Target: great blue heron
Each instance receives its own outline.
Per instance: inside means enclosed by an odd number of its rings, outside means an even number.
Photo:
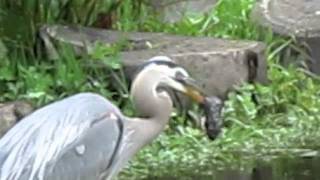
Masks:
[[[169,119],[172,109],[172,102],[168,94],[163,88],[169,87],[187,95],[197,102],[203,101],[203,97],[196,87],[191,83],[188,73],[182,68],[176,65],[166,57],[157,56],[153,58],[142,68],[133,81],[131,89],[131,96],[139,117],[135,118],[125,117],[116,106],[102,96],[92,93],[80,93],[59,101],[55,102],[37,110],[23,119],[5,134],[0,141],[0,180],[93,180],[112,179],[121,169],[139,150],[158,136],[164,129]]]

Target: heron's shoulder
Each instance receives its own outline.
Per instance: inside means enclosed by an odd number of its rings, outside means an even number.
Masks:
[[[93,117],[100,114],[111,113],[121,116],[120,109],[116,106],[110,101],[104,97],[98,94],[89,92],[83,92],[85,93],[80,93],[72,95],[57,101],[53,102],[42,107],[38,109],[31,114],[24,118],[24,120],[28,120],[28,122],[35,121],[39,122],[40,121],[48,121],[48,119],[55,119],[55,121],[61,121],[67,118],[71,118],[75,119],[76,117],[78,122],[81,119],[86,119],[88,120]],[[89,119],[83,117],[90,117]]]
[[[91,92],[83,92],[81,93],[75,94],[68,97],[66,99],[74,100],[79,99],[93,100],[108,101],[105,97],[99,94]]]
[[[59,101],[56,102],[58,103],[67,104],[79,106],[82,105],[88,105],[86,106],[97,105],[106,106],[115,107],[113,103],[109,100],[103,96],[99,94],[90,92],[82,92],[84,93],[79,93],[65,98]]]
[[[90,92],[82,92],[84,93],[79,93],[65,98],[50,105],[49,106],[54,109],[58,108],[59,109],[71,110],[73,112],[86,112],[90,111],[95,112],[102,112],[111,111],[115,113],[120,113],[120,111],[118,107],[111,101],[99,94]]]

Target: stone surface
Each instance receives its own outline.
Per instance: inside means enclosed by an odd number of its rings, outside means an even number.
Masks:
[[[5,104],[0,104],[0,138],[21,119],[33,111],[33,109],[32,105],[26,102],[22,101],[13,101],[15,102],[3,103]]]
[[[307,66],[309,67],[310,71],[315,73],[319,75],[320,75],[320,50],[319,52],[320,44],[320,37],[316,38],[312,38],[303,40],[302,43],[304,42],[308,45],[310,49],[309,50],[311,51],[309,51],[311,59],[308,59],[306,62]]]
[[[144,61],[154,56],[163,55],[169,56],[176,62],[187,69],[190,73],[200,84],[208,95],[213,95],[225,98],[228,91],[232,90],[236,86],[244,82],[251,82],[256,81],[262,83],[267,83],[266,73],[267,69],[264,52],[266,46],[262,43],[253,41],[236,41],[219,39],[204,37],[190,37],[170,35],[161,33],[140,33],[136,32],[128,33],[89,28],[62,26],[54,25],[56,26],[46,26],[41,29],[42,38],[46,40],[48,49],[51,54],[56,54],[52,42],[55,40],[66,42],[71,44],[78,48],[78,52],[89,51],[95,41],[99,41],[105,43],[113,43],[125,39],[131,43],[131,48],[120,53],[124,64],[125,71],[129,78],[132,77],[137,67]],[[257,55],[256,58],[251,57]]]
[[[262,0],[257,2],[252,12],[252,19],[262,25],[268,28],[271,28],[275,33],[286,36],[294,36],[298,39],[301,44],[307,44],[310,53],[310,57],[304,57],[309,70],[317,74],[320,74],[320,55],[319,51],[320,39],[320,0]]]
[[[300,37],[308,37],[306,38],[314,37],[318,37],[320,34],[320,0],[262,0],[257,2],[253,10],[252,15],[253,19],[266,26],[272,28],[276,32],[280,34],[287,35],[291,34]]]
[[[196,14],[197,15],[201,14],[201,15],[208,12],[213,8],[217,1],[218,0],[151,0],[150,2],[152,6],[162,17],[165,22],[173,23],[179,21],[185,16]]]

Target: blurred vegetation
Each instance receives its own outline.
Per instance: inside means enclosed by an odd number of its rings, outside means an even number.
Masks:
[[[271,82],[267,85],[255,84],[245,84],[230,94],[224,110],[225,128],[219,139],[210,142],[199,129],[183,126],[185,116],[175,114],[172,122],[177,122],[150,145],[142,150],[130,163],[129,167],[120,174],[120,179],[144,179],[167,176],[185,179],[192,178],[195,173],[199,176],[210,176],[214,173],[213,169],[217,169],[225,167],[243,167],[251,164],[256,157],[262,157],[267,160],[274,155],[287,155],[293,153],[292,149],[318,149],[320,134],[319,108],[320,104],[319,92],[320,86],[318,76],[308,73],[300,67],[304,65],[298,60],[305,55],[303,49],[296,43],[295,39],[278,37],[266,29],[259,27],[250,21],[250,13],[255,0],[220,0],[212,11],[204,15],[197,15],[186,17],[179,22],[171,24],[161,22],[152,8],[148,5],[148,1],[114,0],[59,0],[55,1],[45,0],[40,1],[36,0],[0,0],[0,101],[9,101],[17,99],[24,99],[29,100],[39,107],[53,101],[79,92],[88,91],[100,93],[121,107],[125,113],[130,115],[134,113],[128,97],[128,86],[121,69],[121,58],[118,53],[121,47],[117,45],[103,46],[97,45],[93,52],[85,57],[77,57],[70,46],[62,44],[58,49],[60,58],[53,61],[46,58],[42,44],[37,34],[39,27],[44,24],[75,24],[127,31],[141,31],[158,32],[194,36],[206,36],[224,38],[254,40],[262,41],[267,44],[268,76]],[[93,62],[99,61],[105,64],[107,68],[98,68],[87,66],[88,61]],[[280,66],[281,58],[296,62],[286,67]],[[119,86],[114,87],[110,82],[115,79]],[[290,51],[299,52],[295,56]],[[253,96],[256,101],[252,101]]]

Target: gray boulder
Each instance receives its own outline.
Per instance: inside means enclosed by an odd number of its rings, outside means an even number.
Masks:
[[[164,55],[169,57],[188,70],[199,83],[208,95],[213,95],[225,98],[228,92],[238,86],[245,82],[252,82],[267,83],[267,66],[265,56],[265,46],[263,43],[254,41],[238,41],[219,39],[207,37],[196,37],[178,36],[161,33],[152,33],[132,32],[128,33],[76,26],[62,26],[56,25],[52,26],[46,26],[41,29],[41,36],[44,40],[49,53],[55,59],[58,55],[52,42],[64,42],[73,45],[79,54],[86,53],[92,50],[93,45],[98,41],[102,43],[109,44],[115,43],[125,39],[131,45],[126,48],[120,53],[127,77],[131,79],[136,69],[143,62],[154,56]]]
[[[33,111],[33,109],[32,105],[26,102],[22,101],[13,101],[15,102],[3,103],[5,104],[0,104],[0,138],[21,119],[25,116],[29,114]]]
[[[310,57],[307,57],[306,61],[310,71],[320,75],[320,53],[319,49],[320,45],[320,0],[261,0],[256,3],[252,12],[252,19],[259,24],[267,28],[271,28],[275,33],[288,37],[291,36],[296,37],[300,44],[307,44],[309,49]]]

